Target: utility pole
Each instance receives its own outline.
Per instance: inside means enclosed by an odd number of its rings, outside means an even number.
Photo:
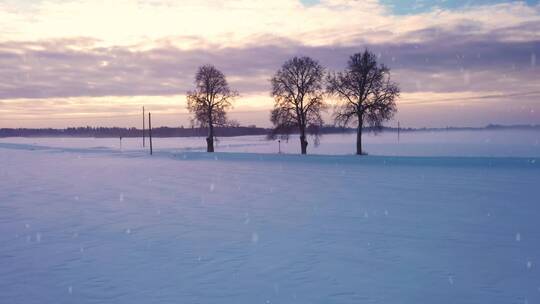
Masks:
[[[142,131],[143,145],[143,149],[145,146],[145,109],[143,105],[143,124]]]
[[[150,150],[150,155],[154,154],[153,153],[152,138],[152,131],[151,118],[151,114],[149,111],[148,115],[149,125],[149,134]]]
[[[398,131],[397,129],[398,133],[398,144],[400,140],[400,123],[398,120]]]

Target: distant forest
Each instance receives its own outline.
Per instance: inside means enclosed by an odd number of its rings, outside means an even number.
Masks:
[[[16,128],[4,128],[0,129],[0,137],[105,137],[142,137],[143,132],[142,129],[132,128],[106,127],[74,127],[62,129],[42,128],[44,129]],[[485,127],[458,127],[436,128],[401,128],[399,132],[436,131],[457,131],[506,130],[518,129],[531,130],[540,130],[540,125],[496,125],[492,124]],[[161,127],[152,129],[152,137],[202,137],[207,136],[208,130],[205,128],[180,128]],[[254,126],[238,126],[236,127],[220,127],[216,128],[216,135],[222,137],[242,136],[251,135],[268,135],[273,131],[269,128],[262,128]],[[324,126],[319,130],[321,134],[354,133],[357,130],[353,128],[344,128],[332,126]],[[398,128],[384,127],[378,131],[372,128],[363,128],[368,132],[376,131],[383,132],[397,132]],[[144,133],[148,136],[148,129]]]

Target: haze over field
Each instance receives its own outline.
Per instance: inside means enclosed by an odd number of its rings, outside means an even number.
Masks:
[[[397,132],[385,132],[376,135],[372,133],[366,134],[364,140],[366,152],[370,155],[378,156],[471,157],[540,157],[540,133],[536,130],[502,130],[490,131],[440,131],[434,132],[428,131],[402,132],[398,138]],[[0,138],[0,144],[33,146],[37,149],[45,147],[64,149],[75,149],[106,150],[111,152],[126,153],[143,151],[141,138],[123,138],[121,148],[119,138],[52,138],[42,137],[22,138]],[[298,135],[294,135],[287,141],[269,140],[264,136],[218,137],[216,148],[216,152],[253,153],[276,154],[281,146],[281,152],[287,154],[299,154]],[[312,138],[308,138],[312,144],[308,153],[322,155],[350,155],[355,153],[354,146],[355,134],[328,134],[321,137],[319,146],[313,144]],[[206,150],[204,137],[184,137],[182,138],[153,138],[153,149],[159,153],[202,152]]]
[[[139,109],[144,103],[156,116],[156,125],[178,126],[190,124],[185,107],[185,93],[190,88],[198,65],[212,63],[225,72],[233,88],[242,93],[230,116],[245,125],[269,126],[268,112],[271,107],[269,79],[284,60],[294,55],[310,55],[331,70],[342,70],[349,55],[369,46],[392,70],[394,78],[402,87],[402,95],[398,102],[398,113],[391,125],[395,125],[397,120],[408,127],[482,126],[490,123],[511,124],[540,122],[540,74],[537,61],[540,51],[540,7],[537,0],[521,1],[411,1],[377,0],[361,1],[335,0],[223,1],[121,0],[112,2],[87,0],[68,1],[5,0],[0,2],[0,112],[1,127],[59,127],[89,125],[120,126],[138,126]]]

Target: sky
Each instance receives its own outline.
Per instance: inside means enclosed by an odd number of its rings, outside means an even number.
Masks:
[[[377,54],[380,61],[391,68],[392,77],[400,86],[402,93],[397,102],[398,114],[386,125],[412,127],[480,126],[491,123],[504,124],[540,124],[540,12],[540,1],[464,0],[301,0],[258,1],[254,0],[184,0],[0,0],[0,127],[38,127],[105,126],[140,127],[142,105],[153,113],[153,123],[158,126],[190,126],[190,116],[186,109],[185,93],[193,87],[193,79],[198,66],[211,63],[224,72],[231,86],[241,94],[229,116],[244,125],[270,126],[269,111],[273,106],[269,80],[284,61],[293,56],[306,55],[318,60],[330,72],[344,69],[349,56],[368,48]],[[327,123],[331,123],[331,108],[325,116]]]

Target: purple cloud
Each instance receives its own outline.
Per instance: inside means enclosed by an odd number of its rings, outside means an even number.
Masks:
[[[380,55],[380,60],[390,66],[405,92],[423,91],[450,92],[474,90],[489,91],[506,90],[512,92],[529,91],[539,84],[540,70],[531,63],[531,58],[540,52],[540,40],[520,41],[500,41],[498,33],[470,34],[476,24],[469,24],[450,30],[432,28],[412,33],[401,41],[423,41],[418,43],[399,42],[367,45],[360,38],[355,45],[310,47],[294,41],[272,37],[261,39],[265,43],[235,48],[227,48],[182,50],[168,44],[145,51],[134,51],[124,47],[101,48],[97,47],[87,47],[93,43],[87,39],[24,43],[20,42],[0,42],[0,99],[100,96],[172,95],[185,93],[191,86],[193,76],[198,66],[208,63],[214,64],[223,70],[230,79],[234,87],[244,94],[268,92],[268,80],[281,63],[291,56],[300,54],[315,57],[331,70],[343,68],[349,55],[368,47]],[[530,30],[540,27],[540,23],[529,23],[521,26]],[[505,31],[521,30],[509,28]]]

